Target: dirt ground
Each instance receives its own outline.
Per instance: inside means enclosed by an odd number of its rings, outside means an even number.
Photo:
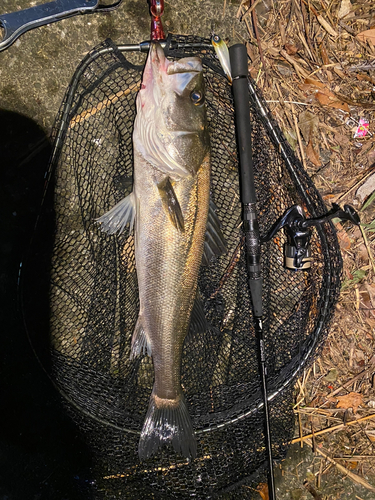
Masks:
[[[243,1],[237,13],[248,28],[247,48],[251,63],[249,68],[285,135],[314,181],[327,205],[334,203],[352,205],[359,212],[362,224],[358,227],[345,223],[336,223],[344,264],[342,290],[329,337],[319,358],[300,380],[296,389],[295,410],[297,421],[295,442],[280,473],[288,487],[279,489],[282,498],[301,499],[375,499],[375,393],[374,388],[375,280],[374,244],[375,218],[375,62],[375,3],[371,0],[292,0],[251,2]],[[258,494],[263,498],[268,498],[265,488]]]

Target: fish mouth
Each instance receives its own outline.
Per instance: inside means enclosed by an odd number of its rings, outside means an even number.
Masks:
[[[151,63],[151,65],[157,68],[163,69],[167,70],[168,61],[161,46],[158,42],[152,42],[149,53],[148,57]]]
[[[151,64],[160,71],[165,71],[168,75],[172,75],[182,73],[198,73],[202,71],[202,63],[200,57],[188,57],[184,58],[174,61],[170,61],[167,59],[161,46],[158,42],[153,42],[150,49],[150,56]]]

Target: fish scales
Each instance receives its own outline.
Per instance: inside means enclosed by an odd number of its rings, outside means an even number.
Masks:
[[[205,263],[225,250],[225,245],[209,194],[210,188],[210,149],[204,95],[204,82],[201,60],[195,56],[173,61],[167,60],[159,43],[152,43],[146,63],[141,86],[136,100],[137,110],[133,133],[134,159],[134,180],[132,193],[99,219],[102,230],[110,234],[122,231],[128,222],[132,228],[134,220],[135,256],[140,304],[139,315],[132,338],[131,358],[146,353],[152,356],[154,369],[154,384],[139,443],[139,455],[141,459],[148,458],[164,444],[172,444],[176,452],[188,457],[196,457],[196,440],[181,385],[181,361],[183,344],[188,331],[208,328],[197,291],[198,274],[203,254]]]
[[[140,317],[150,340],[155,373],[155,392],[159,398],[174,399],[180,394],[180,372],[182,347],[190,321],[190,316],[196,294],[197,278],[201,261],[208,210],[210,165],[206,159],[195,178],[183,179],[176,184],[176,196],[180,203],[185,223],[185,232],[178,231],[171,222],[163,207],[156,187],[160,173],[156,173],[156,178],[151,175],[143,175],[138,178],[135,168],[135,190],[142,192],[150,202],[141,206],[136,231],[136,258],[140,298]],[[150,174],[155,173],[153,167],[149,166]]]

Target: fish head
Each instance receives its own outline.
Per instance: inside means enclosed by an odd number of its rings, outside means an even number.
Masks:
[[[189,57],[174,61],[170,61],[166,58],[163,50],[159,43],[152,43],[144,70],[142,83],[137,98],[137,115],[134,129],[133,140],[135,145],[146,159],[155,167],[165,171],[172,177],[185,177],[196,173],[208,152],[209,146],[205,100],[205,90],[202,63],[199,57]]]

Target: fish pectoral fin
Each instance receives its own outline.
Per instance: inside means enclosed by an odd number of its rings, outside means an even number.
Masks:
[[[203,304],[198,291],[196,296],[191,314],[189,330],[187,336],[188,340],[196,334],[201,333],[205,333],[210,327],[209,323],[208,323],[204,313]]]
[[[138,450],[140,460],[147,459],[157,451],[162,445],[172,444],[175,452],[187,458],[195,458],[197,450],[197,445],[191,420],[182,391],[176,400],[156,398],[155,387],[151,395],[148,409],[141,433]]]
[[[209,265],[211,261],[226,252],[226,242],[220,227],[221,225],[220,221],[216,213],[216,207],[212,200],[210,200],[209,211],[206,230],[204,246],[204,250],[202,260],[202,265]]]
[[[150,356],[152,355],[151,346],[149,340],[142,324],[142,317],[141,314],[138,318],[133,334],[131,347],[131,351],[130,358],[131,360],[141,354],[146,354]]]
[[[95,222],[101,223],[101,231],[110,234],[118,233],[121,234],[128,223],[130,224],[130,232],[133,228],[135,215],[136,211],[135,206],[136,205],[134,191],[114,206],[114,207],[99,218],[95,219]]]
[[[184,221],[182,211],[169,177],[167,177],[157,185],[161,199],[162,203],[164,209],[168,215],[170,220],[177,230],[184,231]]]

